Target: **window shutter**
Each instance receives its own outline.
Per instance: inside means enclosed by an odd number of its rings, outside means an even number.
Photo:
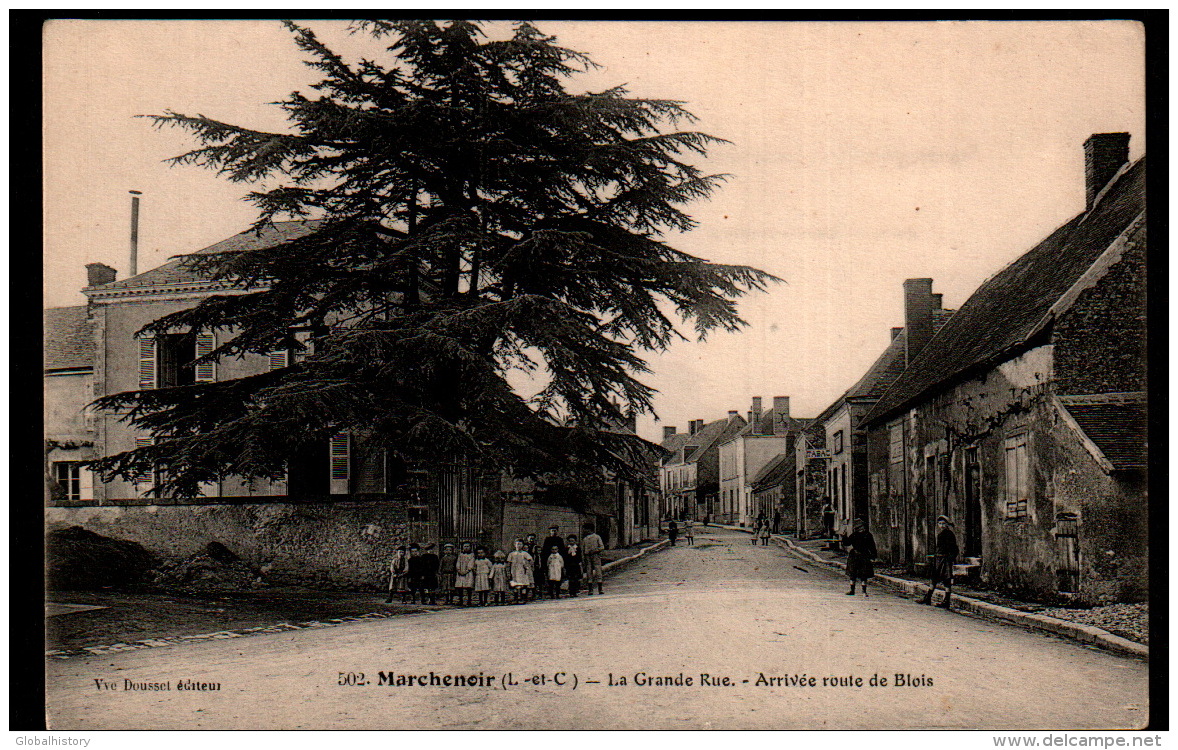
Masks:
[[[136,485],[143,484],[151,484],[153,481],[153,471],[149,470],[138,475],[132,480]],[[149,446],[153,443],[153,437],[135,437],[135,448],[137,449]]]
[[[348,433],[341,432],[331,437],[329,447],[329,465],[330,494],[349,494],[349,482],[350,446]]]
[[[157,352],[156,342],[152,336],[138,338],[139,350],[139,390],[156,389],[157,379],[157,368],[156,364]]]
[[[299,330],[294,333],[294,337],[296,341],[303,345],[304,348],[291,352],[289,357],[289,361],[296,362],[304,360],[313,348],[313,344],[310,331],[304,330]]]
[[[212,353],[216,346],[215,336],[212,331],[195,334],[195,354],[197,359]],[[195,382],[214,382],[216,378],[216,364],[211,361],[199,363],[195,367]]]
[[[88,468],[79,468],[79,500],[83,502],[88,502],[94,500],[94,479],[93,474]]]
[[[288,366],[289,360],[289,350],[272,351],[269,355],[269,371],[274,371]]]

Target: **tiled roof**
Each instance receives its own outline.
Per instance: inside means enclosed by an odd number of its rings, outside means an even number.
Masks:
[[[713,444],[717,444],[736,434],[746,424],[744,420],[738,416],[734,418],[725,418],[714,421],[706,425],[693,435],[684,443],[699,446],[689,455],[685,456],[685,463],[697,461]]]
[[[878,399],[905,369],[906,334],[902,331],[893,338],[886,349],[869,368],[862,378],[845,393],[843,398]]]
[[[676,433],[662,440],[660,446],[669,454],[664,458],[664,462],[670,461],[674,456],[684,445],[690,436],[686,433]]]
[[[885,418],[935,390],[941,384],[978,367],[993,365],[1017,353],[1031,337],[1040,332],[1052,306],[1067,292],[1144,209],[1145,161],[1143,157],[1118,177],[1091,211],[1078,215],[983,284],[942,327],[864,419],[864,423]]]
[[[287,222],[276,222],[257,233],[252,228],[191,254],[196,255],[230,252],[244,252],[270,247],[311,234],[320,225],[319,221],[291,221]],[[186,261],[188,255],[173,258],[163,265],[129,278],[94,288],[104,290],[129,289],[198,282],[204,280],[202,276],[194,272]]]
[[[793,452],[789,451],[778,455],[768,462],[753,478],[750,485],[754,491],[779,485],[792,477],[793,463]]]
[[[1123,394],[1104,394],[1059,396],[1058,399],[1091,442],[1097,446],[1115,469],[1137,469],[1146,467],[1147,447],[1147,409],[1144,392]]]
[[[46,372],[74,369],[94,367],[95,347],[93,321],[87,317],[87,306],[75,306],[73,307],[52,308],[43,310],[44,354],[44,368]]]

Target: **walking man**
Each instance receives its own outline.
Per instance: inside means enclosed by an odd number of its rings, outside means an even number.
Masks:
[[[823,496],[824,503],[821,510],[825,535],[825,538],[830,539],[834,537],[835,512],[828,496]]]
[[[959,553],[958,543],[952,528],[953,524],[946,515],[940,515],[937,520],[937,532],[931,582],[931,587],[921,603],[928,605],[932,603],[932,598],[937,586],[943,583],[945,587],[945,596],[943,602],[937,606],[949,609],[953,574],[953,568]]]
[[[678,534],[678,528],[677,524],[673,519],[668,523],[667,532],[670,546],[675,546]]]
[[[586,525],[584,529],[587,533],[582,540],[581,549],[584,559],[584,568],[587,575],[588,589],[588,595],[593,595],[593,587],[596,582],[598,595],[603,594],[602,587],[603,572],[602,563],[602,553],[605,548],[603,540],[593,529],[592,525]]]

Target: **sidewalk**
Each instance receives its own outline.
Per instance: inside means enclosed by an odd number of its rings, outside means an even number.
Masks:
[[[1092,625],[1042,613],[1069,614],[1069,611],[1021,601],[993,592],[955,585],[952,600],[953,611],[1000,619],[1030,628],[1046,631],[1091,645],[1121,653],[1146,658],[1150,655],[1148,646]],[[826,540],[821,539],[800,541],[776,534],[773,539],[779,545],[812,562],[845,571],[845,554],[826,549]],[[929,585],[906,573],[890,571],[885,573],[877,572],[873,580],[914,598],[921,598],[929,591]],[[943,599],[942,594],[937,597],[937,602]],[[743,531],[738,527],[727,527]],[[1081,614],[1085,610],[1074,610]]]

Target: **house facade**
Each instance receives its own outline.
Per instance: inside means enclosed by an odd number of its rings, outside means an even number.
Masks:
[[[761,470],[775,458],[790,450],[797,435],[805,426],[805,421],[792,418],[789,411],[789,397],[779,396],[773,398],[773,408],[762,412],[762,398],[753,397],[746,425],[734,435],[720,443],[718,452],[719,470],[719,510],[715,518],[727,523],[750,526],[762,515],[771,518],[776,507],[764,508],[754,501],[752,481]]]
[[[720,484],[719,445],[736,434],[748,423],[735,411],[728,411],[728,417],[705,424],[703,420],[689,421],[687,434],[674,433],[674,428],[665,428],[662,447],[670,453],[660,466],[660,487],[663,498],[662,504],[665,518],[719,519],[719,490]]]
[[[117,280],[109,267],[91,268],[86,306],[46,311],[46,522],[51,529],[78,525],[105,536],[133,541],[166,556],[186,556],[216,540],[277,578],[314,579],[342,585],[375,585],[383,575],[382,566],[398,543],[469,541],[500,549],[533,521],[527,532],[542,532],[558,517],[564,533],[579,533],[584,522],[593,524],[618,545],[646,532],[653,498],[644,478],[628,484],[607,476],[577,508],[553,506],[538,514],[539,504],[512,502],[503,474],[458,458],[440,457],[426,466],[405,465],[379,449],[369,449],[342,432],[291,459],[286,477],[274,480],[226,476],[202,486],[199,498],[153,497],[153,475],[96,482],[79,462],[148,445],[153,437],[120,420],[121,414],[83,410],[95,398],[120,392],[241,378],[285,367],[300,352],[282,351],[229,358],[210,364],[192,365],[193,360],[217,346],[215,335],[177,331],[150,337],[138,335],[141,328],[167,314],[191,307],[210,295],[242,292],[200,276],[181,258],[127,279]],[[259,233],[249,230],[198,252],[217,253],[271,247],[315,231],[316,222],[279,222]],[[311,331],[294,331],[295,337],[313,347]]]
[[[870,520],[882,557],[890,563],[921,570],[932,550],[936,517],[951,517],[965,558],[985,585],[1044,600],[1073,599],[1094,602],[1142,600],[1147,592],[1148,539],[1146,475],[1145,159],[1128,165],[1128,134],[1097,134],[1085,143],[1087,206],[1078,215],[982,285],[932,339],[865,417],[870,483]]]

